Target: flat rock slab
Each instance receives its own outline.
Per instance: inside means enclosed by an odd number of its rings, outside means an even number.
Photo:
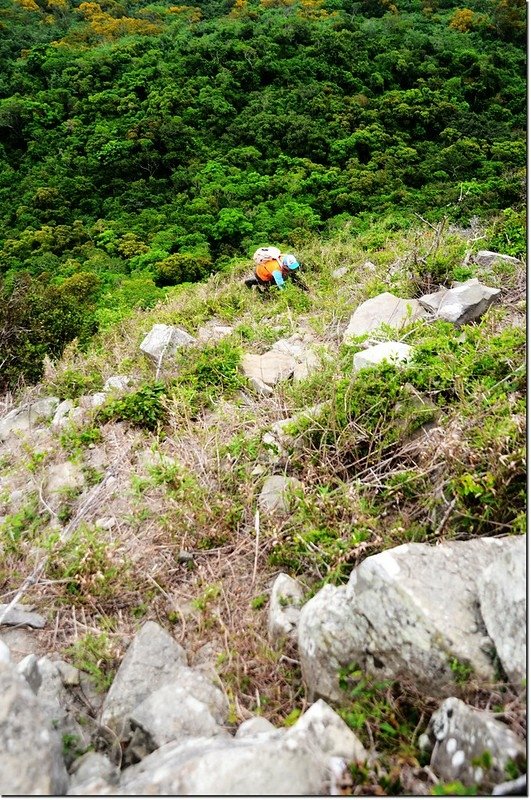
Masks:
[[[405,544],[365,559],[351,574],[348,584],[342,587],[325,586],[302,608],[298,629],[299,654],[304,679],[311,692],[333,700],[341,700],[343,695],[339,688],[337,675],[340,668],[356,663],[366,672],[384,680],[406,676],[420,688],[437,697],[455,690],[463,666],[480,679],[493,680],[495,676],[492,654],[493,642],[484,634],[484,624],[478,612],[478,586],[487,567],[500,559],[508,547],[512,547],[511,536],[503,539],[482,538],[464,542],[447,542],[434,547],[424,544]]]
[[[17,604],[5,614],[8,604],[0,604],[0,625],[21,626],[21,625],[39,629],[45,627],[46,623],[46,619],[39,614],[31,611],[25,606],[21,604]]]
[[[430,763],[432,769],[442,783],[458,781],[467,786],[476,785],[483,791],[488,790],[507,777],[505,768],[509,761],[524,763],[526,750],[524,743],[520,741],[507,725],[495,719],[491,713],[470,707],[458,698],[450,697],[445,700],[437,711],[433,714],[428,727],[427,737],[435,742]],[[485,753],[489,754],[488,760],[485,759]]]
[[[501,293],[500,289],[485,286],[474,278],[462,283],[458,283],[451,289],[441,289],[437,292],[421,297],[419,301],[425,309],[433,313],[437,319],[442,319],[458,325],[464,324],[480,317]]]
[[[353,338],[367,334],[378,329],[384,324],[397,330],[408,324],[426,316],[426,312],[417,300],[399,298],[389,292],[385,292],[362,303],[353,314],[344,333],[343,342],[348,344]]]
[[[481,250],[473,256],[473,261],[480,266],[487,268],[498,262],[504,262],[508,264],[518,265],[522,263],[520,260],[512,256],[498,253],[494,251]]]
[[[280,475],[275,475],[267,478],[258,499],[259,507],[265,512],[271,514],[277,513],[282,514],[287,514],[290,510],[290,494],[296,489],[303,488],[303,484],[296,479]]]
[[[285,353],[270,351],[262,355],[248,354],[244,355],[242,361],[242,369],[245,375],[251,380],[256,380],[263,384],[270,387],[276,385],[279,381],[287,379],[293,375],[297,362],[293,356]]]
[[[155,324],[151,330],[145,337],[140,345],[140,350],[157,365],[164,359],[173,356],[180,347],[186,347],[194,344],[197,340],[185,331],[176,327],[163,324]]]
[[[386,361],[393,364],[403,364],[411,360],[413,352],[413,348],[405,343],[392,341],[381,343],[366,349],[355,354],[353,360],[353,367],[356,371],[366,367],[377,365]]]
[[[207,324],[199,328],[197,332],[197,337],[198,341],[211,344],[220,340],[232,334],[234,331],[234,327],[215,324]]]
[[[186,666],[186,654],[182,647],[163,629],[155,622],[149,621],[144,624],[131,643],[108,692],[102,708],[101,722],[126,738],[130,732],[130,714],[144,699],[162,686],[176,679],[181,666]]]

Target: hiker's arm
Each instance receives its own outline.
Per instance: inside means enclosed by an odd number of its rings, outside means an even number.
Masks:
[[[271,273],[276,284],[279,288],[283,287],[285,282],[282,276],[282,273],[278,270],[276,270]]]

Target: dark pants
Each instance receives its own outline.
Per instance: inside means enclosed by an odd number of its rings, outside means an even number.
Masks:
[[[245,284],[248,288],[252,288],[254,286],[259,286],[262,290],[271,286],[276,285],[273,280],[269,281],[265,281],[256,276],[245,280]],[[290,280],[306,292],[308,288],[301,278],[299,274],[295,272],[290,272],[284,279]]]

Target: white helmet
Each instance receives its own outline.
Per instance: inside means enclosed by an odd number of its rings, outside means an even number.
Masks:
[[[274,247],[261,247],[256,250],[253,256],[253,260],[255,264],[259,264],[264,261],[271,259],[279,259],[281,252],[278,248]]]

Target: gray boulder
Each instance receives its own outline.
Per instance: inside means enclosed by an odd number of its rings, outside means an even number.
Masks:
[[[71,417],[71,413],[75,408],[73,400],[67,399],[58,404],[56,409],[51,424],[52,429],[57,430],[65,426],[69,421]]]
[[[520,260],[514,257],[492,251],[485,250],[481,250],[473,256],[473,261],[479,266],[487,268],[498,262],[504,262],[508,264],[512,264],[516,266],[522,263]]]
[[[46,624],[46,619],[41,615],[32,611],[32,606],[29,607],[22,604],[15,604],[8,612],[9,604],[0,604],[0,625],[4,625],[19,626],[24,625],[33,628],[43,628]]]
[[[302,608],[298,628],[298,643],[303,677],[312,694],[335,700],[343,698],[338,683],[338,670],[355,662],[365,672],[383,679],[409,678],[421,689],[435,696],[448,693],[466,673],[473,672],[478,678],[492,680],[495,674],[491,653],[494,644],[486,635],[478,607],[478,582],[488,565],[498,560],[511,544],[508,540],[486,538],[462,542],[449,542],[432,547],[424,544],[406,544],[367,558],[351,574],[348,584],[342,587],[325,586]]]
[[[70,781],[69,794],[75,789],[97,780],[102,780],[112,785],[118,783],[119,773],[118,768],[103,753],[93,752],[87,752],[72,763],[70,770],[71,777]]]
[[[275,475],[267,478],[262,489],[258,499],[258,503],[262,511],[268,514],[286,514],[290,512],[290,507],[291,493],[297,489],[303,488],[303,484],[299,480],[281,475]]]
[[[433,747],[430,764],[433,771],[442,782],[460,781],[465,785],[477,785],[480,790],[492,789],[494,785],[507,778],[505,768],[509,761],[524,766],[526,750],[525,746],[506,724],[497,721],[490,712],[482,711],[472,708],[456,697],[448,697],[432,716],[425,737]]]
[[[17,673],[15,666],[9,663],[0,662],[0,795],[60,795],[66,792],[68,780],[61,753],[61,742],[57,733],[52,728],[44,713],[36,696],[24,678]]]
[[[197,332],[197,339],[201,342],[209,343],[210,344],[218,341],[230,335],[234,332],[234,328],[230,326],[226,326],[210,322],[199,328]]]
[[[124,770],[119,788],[121,794],[194,795],[312,795],[329,793],[333,759],[343,758],[349,761],[364,760],[367,754],[355,735],[333,710],[321,702],[308,710],[291,728],[259,732],[239,737],[221,736],[191,738],[181,743],[172,743],[159,748],[140,763]]]
[[[108,378],[103,387],[103,392],[122,392],[126,390],[131,383],[131,378],[126,375],[119,375],[115,376],[112,376]]]
[[[402,364],[411,360],[413,352],[413,348],[405,343],[391,341],[380,343],[355,354],[353,360],[353,367],[355,371],[379,364],[385,361],[395,364]]]
[[[293,357],[296,363],[293,372],[293,381],[297,382],[305,379],[321,365],[321,359],[312,347],[312,338],[307,334],[293,334],[290,338],[279,340],[273,344],[271,350],[274,352],[283,353]]]
[[[123,738],[127,738],[130,733],[130,715],[137,706],[152,693],[161,687],[177,679],[180,667],[186,666],[186,654],[182,647],[163,629],[156,622],[148,621],[142,627],[129,646],[103,704],[101,716],[102,724],[112,729]]]
[[[343,337],[343,342],[348,344],[353,338],[369,333],[378,329],[384,324],[398,330],[405,325],[425,317],[426,313],[417,300],[399,298],[389,292],[385,292],[362,303],[352,315]]]
[[[267,736],[273,733],[277,730],[273,724],[263,717],[258,716],[256,717],[251,717],[240,724],[235,734],[236,739],[248,736]]]
[[[37,694],[42,682],[42,676],[39,670],[38,663],[38,657],[34,654],[29,654],[20,661],[17,665],[17,670],[21,676],[25,678],[33,692]]]
[[[447,290],[443,288],[435,293],[423,296],[419,301],[423,307],[434,314],[437,319],[442,319],[453,323],[458,326],[476,319],[483,315],[487,309],[499,295],[502,290],[482,285],[478,279],[474,278],[462,283],[456,283],[453,288]]]
[[[242,369],[244,374],[250,381],[256,390],[265,394],[271,393],[271,387],[275,386],[278,382],[290,378],[293,374],[297,363],[294,357],[286,353],[272,351],[268,351],[262,355],[250,354],[244,354],[242,361]]]
[[[43,421],[51,420],[60,401],[58,397],[49,397],[14,409],[6,415],[0,421],[0,441],[4,441],[11,433],[18,433],[27,432],[39,425]]]
[[[61,737],[66,737],[72,744],[71,750],[65,750],[64,755],[67,765],[74,759],[76,750],[86,750],[90,745],[90,725],[80,725],[77,719],[79,711],[73,696],[64,684],[61,672],[55,663],[46,657],[40,657],[37,663],[39,685],[36,694],[37,698],[46,718],[50,722]]]
[[[85,478],[81,466],[70,461],[64,461],[49,466],[47,470],[45,487],[47,495],[58,494],[70,491],[81,491],[85,484]]]
[[[225,733],[221,725],[216,722],[207,705],[180,687],[178,682],[173,682],[160,688],[148,696],[130,715],[131,726],[134,730],[132,745],[138,758],[170,742],[176,742],[191,737],[212,736]]]
[[[274,643],[285,638],[296,639],[297,627],[304,596],[303,588],[300,583],[284,573],[280,573],[275,580],[271,592],[268,617],[268,631],[270,640]]]
[[[482,576],[479,586],[480,609],[488,633],[495,645],[497,654],[505,672],[512,683],[518,688],[523,688],[526,675],[527,659],[526,636],[526,556],[526,536],[515,536],[507,541],[506,548],[499,558],[487,567]]]
[[[186,347],[194,344],[197,340],[185,331],[176,327],[163,324],[155,324],[140,344],[140,350],[151,360],[157,365],[165,358],[173,356],[180,347]]]

